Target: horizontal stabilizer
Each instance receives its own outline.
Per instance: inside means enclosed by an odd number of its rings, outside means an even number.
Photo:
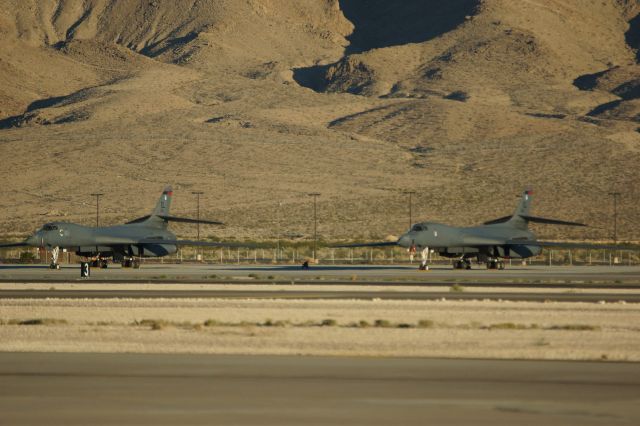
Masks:
[[[215,225],[223,225],[223,223],[218,221],[213,221],[198,219],[184,218],[172,216],[168,216],[160,215],[158,217],[164,220],[168,221],[186,223],[195,223]]]
[[[538,217],[521,215],[521,217],[529,222],[547,224],[551,224],[569,226],[577,226],[584,227],[588,225],[576,222],[565,221]]]
[[[0,248],[5,248],[18,247],[29,246],[29,244],[25,242],[19,242],[15,243],[0,243]]]
[[[570,226],[579,226],[583,227],[588,225],[582,223],[566,221],[538,217],[525,215],[517,215],[515,216],[506,216],[488,221],[487,221],[482,224],[487,225],[505,223],[509,221],[513,218],[519,218],[523,219],[528,222],[557,225]]]
[[[513,217],[510,215],[508,216],[506,216],[488,221],[487,221],[482,224],[486,225],[490,225],[495,224],[504,223],[510,220]]]
[[[387,242],[383,242],[363,243],[349,244],[339,245],[335,245],[329,246],[332,248],[345,248],[366,247],[370,247],[391,246],[395,246],[399,244],[395,241],[389,241]]]
[[[201,220],[188,218],[184,218],[172,216],[159,215],[154,216],[166,221],[188,223],[194,223],[194,224],[198,223],[202,224],[219,225],[223,225],[223,223],[218,221]],[[141,217],[128,222],[125,224],[134,224],[144,222],[153,216],[151,215],[147,215],[142,217]]]
[[[131,224],[140,223],[145,221],[151,217],[151,215],[145,215],[147,216],[140,217],[132,220],[128,222],[125,223],[127,224]]]

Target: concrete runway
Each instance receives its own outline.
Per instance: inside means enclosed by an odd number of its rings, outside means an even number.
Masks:
[[[640,292],[630,293],[564,293],[550,292],[546,293],[522,292],[482,292],[465,290],[464,292],[438,291],[423,292],[401,291],[371,291],[361,290],[357,291],[339,290],[334,291],[294,290],[267,290],[261,291],[253,289],[243,290],[155,290],[151,289],[135,290],[88,290],[68,289],[46,290],[2,290],[0,292],[0,299],[44,299],[48,298],[71,299],[131,298],[136,299],[163,298],[210,298],[233,299],[282,299],[367,300],[381,299],[388,300],[491,300],[541,302],[553,301],[558,302],[587,302],[594,303],[601,302],[614,303],[622,301],[626,303],[640,303]]]
[[[423,283],[484,282],[497,284],[506,282],[529,283],[568,283],[572,282],[640,285],[640,266],[515,266],[502,271],[487,270],[483,267],[475,265],[473,270],[454,270],[447,266],[436,266],[428,271],[418,271],[416,265],[317,265],[303,271],[299,265],[267,265],[151,264],[144,264],[141,269],[122,268],[118,265],[112,265],[107,269],[92,268],[92,276],[85,281],[96,281],[193,282],[229,280],[236,282],[247,280],[254,282],[258,280],[303,281],[322,279],[328,281],[352,283],[353,280],[371,282],[379,281],[387,284],[396,282],[405,283],[412,281]],[[47,265],[0,265],[0,281],[22,282],[79,281],[80,270],[78,265],[63,265],[62,270],[50,270]]]
[[[640,425],[640,365],[631,363],[609,363],[469,360],[244,356],[25,353],[0,353],[0,423],[10,425],[164,424],[307,425],[346,424],[353,425],[496,424],[543,425]]]

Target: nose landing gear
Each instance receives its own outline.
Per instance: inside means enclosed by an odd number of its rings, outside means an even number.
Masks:
[[[60,250],[58,246],[52,248],[51,253],[51,260],[50,269],[60,269],[60,264],[59,266],[58,261]]]
[[[430,251],[428,246],[421,251],[421,262],[419,268],[419,270],[427,271],[429,268],[428,264]]]

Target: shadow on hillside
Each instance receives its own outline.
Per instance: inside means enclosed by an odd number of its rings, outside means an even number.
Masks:
[[[396,2],[387,0],[340,0],[340,6],[346,18],[354,24],[354,31],[347,39],[351,42],[344,54],[359,53],[373,49],[426,41],[452,30],[465,21],[465,17],[475,13],[480,0],[405,0]]]
[[[587,116],[592,117],[596,117],[607,112],[616,108],[622,103],[622,100],[616,100],[609,102],[599,105],[589,112],[588,111]]]
[[[598,79],[608,73],[611,69],[606,69],[606,70],[594,73],[582,75],[573,80],[573,85],[581,90],[588,91],[595,89],[598,83]]]
[[[387,0],[339,0],[341,9],[346,17],[354,26],[354,31],[348,38],[350,44],[345,48],[344,56],[361,53],[374,49],[428,41],[454,29],[464,22],[467,16],[474,15],[480,0],[404,0],[395,2]],[[329,84],[326,73],[333,64],[293,69],[293,78],[300,85],[318,92],[324,92]],[[350,93],[359,94],[358,89],[351,89]]]
[[[34,101],[30,103],[24,113],[0,119],[0,129],[7,129],[19,127],[23,124],[28,113],[41,109],[52,107],[63,103],[72,98],[73,95],[66,95],[64,96],[60,96],[47,98]]]
[[[639,14],[629,21],[630,28],[625,34],[625,38],[627,43],[630,47],[636,51],[636,59],[640,64],[640,14]]]

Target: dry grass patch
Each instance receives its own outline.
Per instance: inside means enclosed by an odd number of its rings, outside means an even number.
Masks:
[[[0,322],[0,325],[60,325],[65,325],[69,323],[64,319],[46,318],[37,318],[35,319],[27,319],[25,320],[11,319],[5,322]]]

